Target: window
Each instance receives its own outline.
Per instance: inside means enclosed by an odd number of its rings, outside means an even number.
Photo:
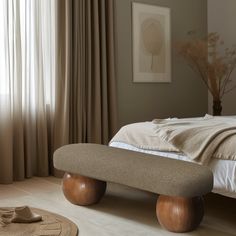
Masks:
[[[18,94],[22,94],[19,97],[22,101],[23,108],[27,102],[32,106],[36,107],[37,101],[39,98],[44,101],[44,105],[54,103],[55,65],[55,0],[36,0],[32,1],[26,0],[0,0],[0,48],[3,49],[0,53],[0,95],[8,94],[12,97]]]
[[[7,46],[5,41],[4,28],[5,23],[6,19],[6,13],[4,12],[5,6],[4,8],[5,3],[4,1],[0,1],[0,50],[1,48],[0,57],[0,95],[6,94],[9,93],[9,88],[8,83],[9,83],[7,74],[6,63],[6,58],[5,51]]]

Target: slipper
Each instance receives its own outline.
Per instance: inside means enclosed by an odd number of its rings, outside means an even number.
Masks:
[[[11,220],[12,223],[30,223],[37,222],[42,220],[42,216],[32,212],[28,206],[22,206],[24,207],[19,207],[15,208],[15,213],[14,211],[13,218]]]

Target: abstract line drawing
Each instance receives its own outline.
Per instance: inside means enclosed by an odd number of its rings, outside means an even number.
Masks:
[[[155,6],[138,3],[133,3],[133,71],[133,82],[171,82],[170,47],[170,13],[168,8],[159,7]]]

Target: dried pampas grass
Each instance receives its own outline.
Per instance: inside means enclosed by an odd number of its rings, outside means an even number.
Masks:
[[[214,101],[221,101],[222,97],[227,93],[233,90],[236,86],[230,86],[232,81],[230,78],[232,73],[236,66],[236,48],[235,44],[232,48],[224,48],[224,42],[220,38],[219,33],[209,33],[207,37],[203,38],[199,38],[195,37],[195,33],[196,32],[192,31],[188,33],[189,35],[189,39],[175,44],[178,54],[182,56],[193,70],[198,73],[212,95]]]

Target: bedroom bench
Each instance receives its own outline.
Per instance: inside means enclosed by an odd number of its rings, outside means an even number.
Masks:
[[[90,205],[99,202],[106,190],[106,182],[111,182],[125,185],[161,195],[157,198],[156,212],[159,223],[168,230],[174,232],[186,232],[195,229],[200,223],[204,214],[204,209],[202,196],[212,190],[213,184],[213,177],[212,173],[207,167],[187,162],[165,158],[148,154],[137,152],[95,144],[70,144],[57,149],[54,154],[54,166],[55,168],[66,172],[63,179],[63,191],[66,198],[74,204],[83,205]]]

